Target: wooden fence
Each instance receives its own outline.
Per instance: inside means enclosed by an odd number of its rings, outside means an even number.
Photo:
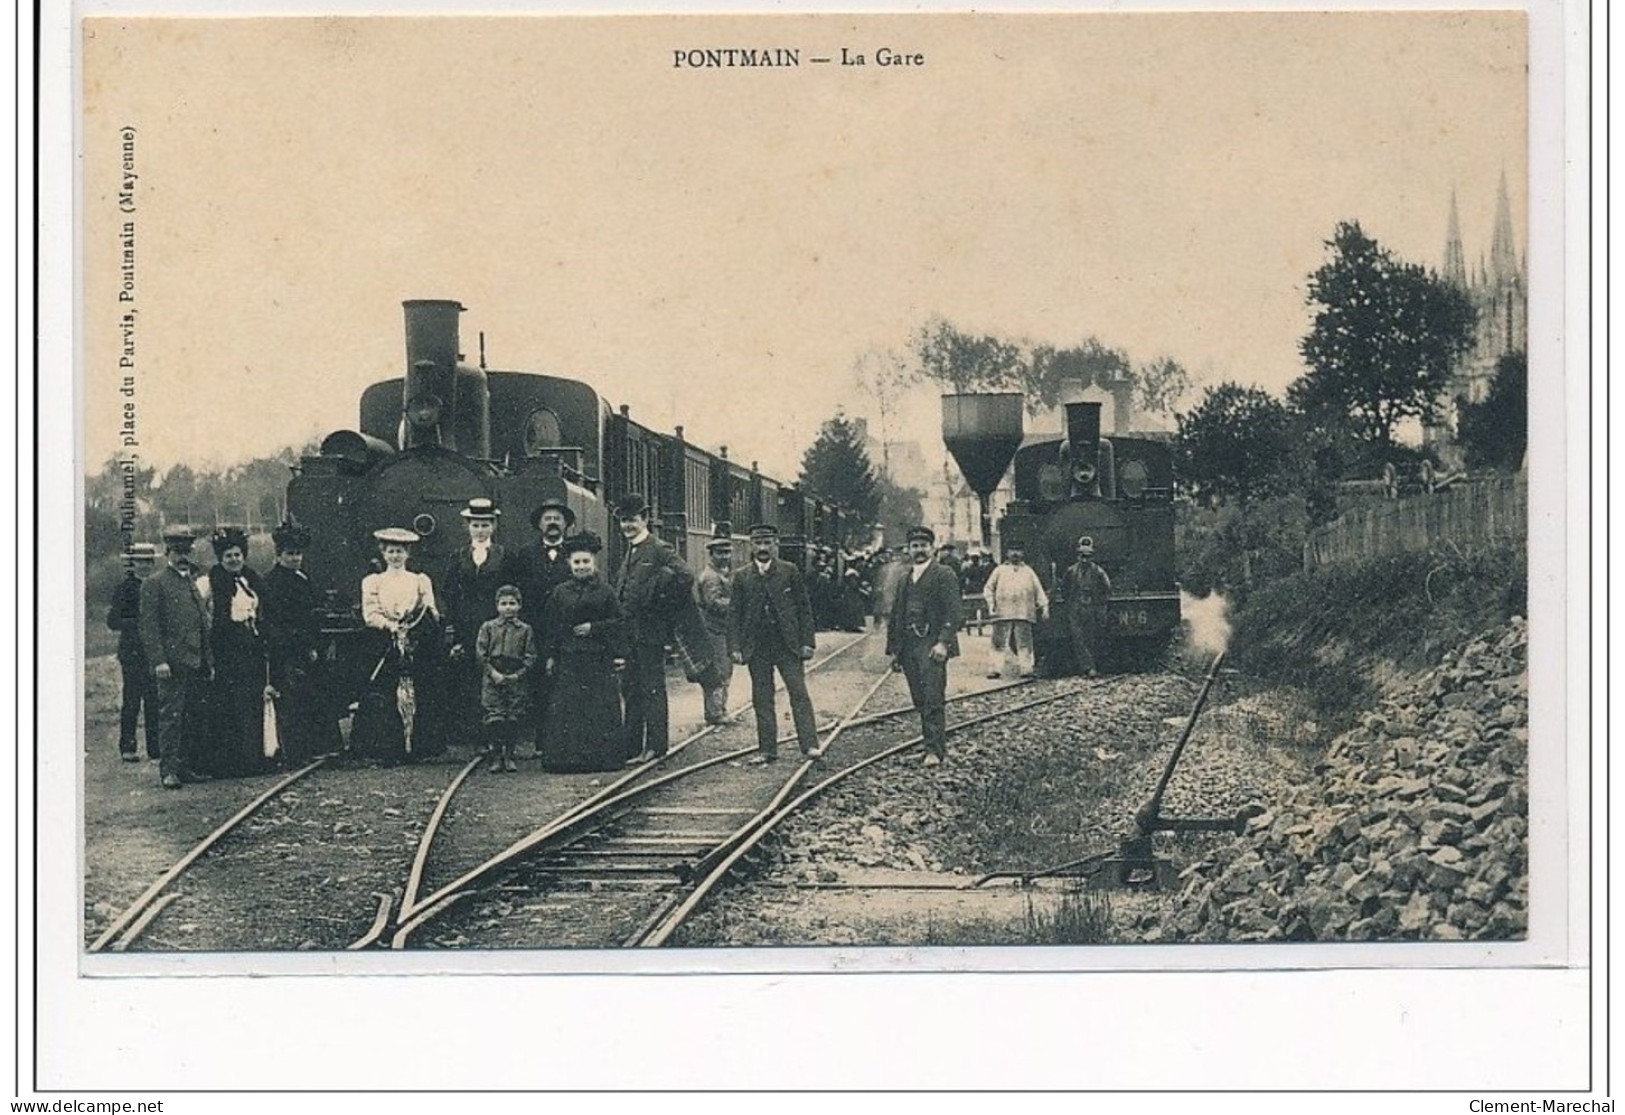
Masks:
[[[1450,545],[1466,550],[1476,547],[1522,545],[1527,537],[1527,477],[1521,474],[1511,478],[1493,478],[1456,484],[1435,493],[1417,495],[1354,511],[1310,533],[1304,545],[1304,567],[1307,571],[1333,564],[1368,560],[1383,555]]]

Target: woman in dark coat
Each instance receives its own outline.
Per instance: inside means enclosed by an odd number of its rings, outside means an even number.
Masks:
[[[310,530],[287,521],[272,532],[277,558],[264,577],[262,629],[268,653],[271,685],[275,688],[281,761],[290,765],[304,763],[317,755],[339,750],[341,739],[321,657],[322,640],[319,594],[302,568],[303,556],[311,541]]]
[[[258,573],[246,565],[248,541],[243,531],[225,526],[216,530],[209,540],[218,561],[207,573],[211,618],[210,642],[215,672],[213,690],[213,740],[201,749],[200,764],[210,773],[229,777],[265,772],[268,766],[263,754],[264,700],[269,681],[266,647],[261,627],[264,584]]]
[[[565,541],[572,578],[553,589],[543,614],[542,644],[546,668],[553,678],[546,732],[540,754],[543,769],[557,773],[618,770],[629,754],[624,730],[617,673],[624,668],[627,654],[625,617],[615,593],[598,573],[596,555],[603,547],[597,536],[587,531]]]

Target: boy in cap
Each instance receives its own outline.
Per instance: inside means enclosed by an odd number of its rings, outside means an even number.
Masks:
[[[733,662],[748,665],[757,725],[758,752],[749,762],[759,765],[777,760],[777,718],[773,677],[775,670],[784,681],[802,754],[813,758],[819,754],[815,713],[806,684],[804,663],[812,658],[815,648],[815,624],[805,581],[796,565],[777,557],[778,529],[763,524],[751,527],[752,561],[733,576],[730,633]]]
[[[732,553],[731,522],[720,521],[715,524],[713,536],[707,543],[708,566],[696,578],[695,592],[707,632],[711,637],[713,666],[709,677],[702,679],[706,724],[718,725],[726,722],[729,691],[733,661],[730,655],[729,631],[731,619],[732,583]]]
[[[144,706],[146,710],[145,733],[147,758],[154,761],[160,757],[153,718],[157,715],[153,683],[140,642],[140,590],[143,579],[152,573],[157,557],[156,547],[149,543],[135,543],[124,554],[125,576],[117,588],[106,618],[107,627],[119,633],[117,656],[121,672],[121,700],[119,750],[123,762],[138,762],[136,728]]]
[[[920,710],[927,766],[937,766],[946,758],[945,697],[948,659],[959,656],[957,633],[960,622],[960,593],[958,579],[949,567],[933,559],[934,532],[922,525],[908,530],[906,550],[909,567],[900,578],[891,607],[886,651],[905,675],[914,705]]]
[[[1092,537],[1085,535],[1077,539],[1077,561],[1065,572],[1062,583],[1066,619],[1078,673],[1091,678],[1097,676],[1100,656],[1100,641],[1106,628],[1111,587],[1110,579],[1103,569],[1093,561],[1094,547]]]
[[[524,596],[514,585],[503,585],[495,593],[494,601],[497,617],[483,623],[476,637],[476,655],[481,671],[480,701],[491,754],[491,771],[515,772],[514,752],[518,736],[529,714],[529,677],[538,661],[538,643],[531,626],[519,618]]]
[[[690,598],[694,576],[672,546],[654,536],[649,529],[649,505],[640,493],[627,493],[618,501],[614,512],[627,546],[614,587],[625,613],[630,635],[630,657],[623,678],[627,734],[634,755],[627,765],[634,766],[665,756],[669,745],[669,713],[665,677],[665,648],[672,638],[676,613]]]
[[[143,654],[152,671],[158,706],[161,785],[167,789],[179,789],[190,773],[191,735],[196,729],[206,686],[211,678],[210,618],[191,559],[195,536],[189,528],[177,527],[164,531],[165,567],[140,583],[139,624]]]

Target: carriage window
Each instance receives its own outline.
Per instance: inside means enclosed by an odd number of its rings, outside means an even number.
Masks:
[[[562,432],[558,417],[551,409],[543,407],[531,411],[525,422],[523,440],[523,452],[528,457],[538,456],[545,450],[562,446]]]

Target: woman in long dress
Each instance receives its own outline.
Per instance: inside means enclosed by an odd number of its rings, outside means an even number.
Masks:
[[[432,692],[434,652],[439,642],[440,618],[432,583],[428,575],[407,569],[410,547],[421,539],[416,533],[397,527],[374,531],[386,569],[362,578],[361,605],[363,622],[374,635],[371,650],[377,656],[353,724],[351,749],[361,756],[390,761],[436,753],[445,747],[426,714],[436,701]]]
[[[211,620],[210,643],[214,668],[212,745],[201,748],[200,763],[206,772],[220,776],[237,776],[261,773],[269,767],[263,755],[264,694],[269,682],[265,641],[260,627],[264,584],[258,574],[246,564],[248,541],[246,534],[237,528],[221,527],[209,538],[218,562],[208,570],[207,581]]]
[[[597,536],[587,531],[564,541],[571,577],[551,591],[543,616],[542,640],[545,666],[553,678],[547,724],[540,754],[543,769],[557,773],[617,770],[630,754],[624,729],[617,674],[626,666],[627,632],[619,599],[597,572],[597,555],[603,547]]]

